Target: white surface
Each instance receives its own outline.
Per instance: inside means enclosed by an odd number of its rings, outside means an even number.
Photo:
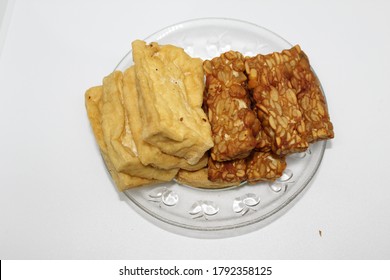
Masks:
[[[8,2],[8,0],[1,0],[0,3],[0,28],[1,28],[3,20],[7,6]]]
[[[211,259],[255,258],[260,259],[365,259],[390,258],[390,190],[387,178],[390,134],[388,126],[390,97],[388,90],[388,71],[390,63],[389,3],[384,1],[325,1],[321,3],[310,1],[281,2],[277,1],[196,1],[37,1],[19,1],[15,3],[0,61],[0,259],[174,259],[178,258]],[[292,43],[299,43],[309,56],[326,92],[336,136],[329,144],[321,167],[309,189],[296,205],[283,216],[263,229],[239,237],[207,240],[190,238],[173,234],[157,227],[142,217],[116,192],[105,171],[91,133],[84,106],[84,92],[88,87],[100,83],[103,76],[109,73],[128,50],[133,39],[142,38],[163,27],[183,20],[210,16],[230,17],[249,21],[269,28]]]
[[[14,0],[0,0],[0,57],[1,55],[2,49],[6,36],[6,31],[8,30],[8,26],[10,19],[12,15],[13,6]]]

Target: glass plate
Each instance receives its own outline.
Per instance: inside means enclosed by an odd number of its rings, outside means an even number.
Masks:
[[[245,185],[217,190],[208,190],[180,185],[174,181],[159,185],[131,189],[124,192],[128,199],[136,205],[137,210],[155,224],[177,233],[195,237],[216,238],[242,234],[259,228],[279,217],[292,205],[303,192],[314,175],[320,164],[325,150],[326,142],[322,141],[311,145],[305,153],[291,155],[287,159],[287,168],[281,178],[273,183],[259,183],[255,185]],[[276,34],[262,27],[244,21],[220,18],[210,18],[186,21],[165,28],[144,39],[148,43],[154,41],[164,44],[171,44],[182,47],[191,56],[209,59],[229,50],[236,50],[248,56],[252,56],[258,53],[266,54],[272,52],[290,48],[291,44]],[[121,61],[115,69],[123,71],[133,64],[131,50]]]

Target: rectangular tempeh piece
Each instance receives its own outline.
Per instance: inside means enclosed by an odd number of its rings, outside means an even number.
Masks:
[[[322,140],[334,138],[333,124],[331,123],[328,111],[324,97],[322,93],[318,87],[315,87],[301,92],[297,95],[298,101],[302,111],[306,127],[307,137],[307,141],[310,143],[320,140]]]
[[[311,143],[319,140],[330,139],[334,137],[333,124],[331,123],[326,102],[319,83],[318,79],[315,74],[311,69],[309,60],[305,53],[298,48],[293,48],[291,51],[291,55],[296,58],[296,62],[295,67],[292,67],[289,75],[292,87],[297,90],[297,95],[298,103],[301,108],[306,127],[308,143]]]
[[[229,161],[219,162],[213,160],[209,157],[208,166],[208,179],[213,182],[218,182],[237,183],[237,186],[241,182],[246,180],[246,159],[238,159]]]
[[[204,62],[203,66],[206,76],[205,105],[211,126],[214,146],[211,150],[211,158],[216,161],[225,161],[247,157],[256,145],[256,138],[260,124],[251,108],[251,104],[247,90],[244,61],[244,58],[240,52],[229,51],[220,56]]]
[[[285,157],[279,157],[269,152],[261,152],[255,151],[248,157],[244,159],[240,159],[222,162],[217,162],[209,158],[208,167],[208,178],[211,182],[226,183],[233,183],[238,184],[246,180],[250,183],[253,183],[261,181],[273,181],[281,176],[286,167]]]
[[[248,88],[253,89],[259,86],[275,86],[280,83],[286,83],[286,86],[292,88],[292,85],[288,85],[288,84],[294,74],[294,70],[299,62],[300,58],[303,54],[298,45],[288,50],[284,50],[281,52],[275,52],[265,55],[259,54],[253,57],[247,57],[245,61],[245,67],[248,78]],[[297,86],[293,88],[297,90]]]
[[[298,105],[296,96],[294,90],[286,88],[280,84],[276,87],[270,86],[263,87],[259,86],[254,89],[253,94],[253,98],[256,102],[257,109],[257,114],[264,130],[271,140],[271,149],[276,155],[281,156],[303,151],[308,148],[308,143],[305,138],[306,134],[305,126],[300,109]]]
[[[297,45],[288,50],[284,50],[280,53],[277,52],[266,55],[258,55],[254,57],[246,59],[245,67],[249,78],[248,84],[248,88],[253,89],[257,87],[273,86],[276,87],[281,84],[285,87],[294,90],[297,98],[298,104],[301,110],[305,124],[306,134],[306,139],[309,143],[324,139],[329,139],[334,137],[333,126],[330,120],[325,100],[318,80],[311,68],[308,58],[298,45]]]
[[[277,157],[270,153],[264,152],[254,152],[248,159],[246,172],[248,183],[255,183],[261,181],[273,181],[282,176],[283,172],[286,167],[286,162],[284,157]]]

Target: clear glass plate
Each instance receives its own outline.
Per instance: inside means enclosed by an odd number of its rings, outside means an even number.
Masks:
[[[273,183],[261,183],[254,185],[244,184],[240,186],[217,190],[200,189],[181,185],[175,182],[171,182],[155,186],[136,188],[128,190],[124,192],[128,199],[136,205],[137,211],[155,224],[177,233],[194,237],[217,238],[243,234],[257,229],[274,220],[287,210],[305,189],[319,167],[325,150],[326,141],[311,144],[307,152],[288,156],[287,161],[287,168],[281,178]],[[162,44],[172,44],[184,48],[187,53],[194,57],[209,59],[229,50],[235,50],[249,56],[259,53],[265,54],[290,48],[291,44],[276,34],[262,27],[246,22],[236,20],[220,18],[210,18],[186,21],[170,26],[159,31],[146,38],[146,42],[156,41]],[[116,68],[123,71],[133,64],[131,50],[121,61]]]

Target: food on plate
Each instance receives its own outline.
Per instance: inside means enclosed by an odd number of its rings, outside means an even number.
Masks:
[[[103,79],[103,87],[101,123],[104,139],[110,159],[116,170],[134,176],[150,179],[156,179],[164,181],[169,181],[173,179],[177,173],[178,169],[165,170],[156,168],[152,166],[142,164],[138,157],[138,152],[134,142],[132,130],[131,132],[129,122],[123,106],[123,74],[119,71],[115,71],[111,74]]]
[[[248,159],[246,169],[247,181],[250,183],[255,183],[261,181],[273,181],[282,176],[283,172],[286,168],[286,164],[285,157],[280,157],[276,156],[269,152],[254,152]]]
[[[159,61],[154,64],[137,56],[142,62],[140,67],[133,66],[123,73],[119,71],[115,71],[103,79],[103,85],[89,89],[86,93],[86,107],[94,133],[106,163],[119,190],[123,190],[133,187],[158,183],[172,180],[180,169],[195,171],[205,167],[208,161],[207,150],[212,147],[211,130],[207,117],[202,109],[204,83],[202,65],[199,59],[193,59],[186,55],[182,49],[172,46],[165,46],[160,48],[157,44],[153,44],[153,49],[159,51],[153,54],[159,57]],[[154,125],[160,132],[160,136],[154,135],[154,139],[160,138],[161,142],[153,144],[150,137],[151,126],[146,125],[145,120],[156,116],[161,117],[159,125]],[[160,72],[157,83],[153,84],[151,79],[147,85],[154,91],[145,93],[142,79],[150,79],[149,67],[159,67]],[[159,101],[151,102],[141,98],[140,94]],[[170,82],[166,83],[159,83],[164,79]],[[164,153],[167,151],[176,151],[172,154]],[[180,124],[181,128],[176,127]]]
[[[304,151],[308,148],[308,143],[306,140],[306,135],[305,124],[303,120],[302,113],[298,105],[296,96],[294,90],[285,87],[281,84],[278,84],[277,87],[271,86],[258,86],[253,91],[253,98],[256,103],[257,110],[257,115],[267,136],[271,139],[271,150],[277,155],[281,156]]]
[[[256,145],[256,136],[259,134],[260,124],[251,108],[251,103],[247,90],[244,59],[243,55],[239,52],[229,51],[211,60],[207,60],[202,64],[206,75],[205,106],[211,126],[214,145],[210,152],[212,160],[219,161],[224,161],[243,158],[247,157]]]
[[[103,102],[102,101],[103,90],[102,86],[96,86],[88,89],[85,95],[85,102],[88,116],[94,134],[102,155],[108,169],[117,187],[121,191],[132,187],[139,186],[143,186],[155,184],[159,183],[159,181],[142,178],[131,176],[122,172],[118,172],[113,165],[108,154],[107,148],[106,144],[104,140],[103,133],[101,125],[101,114]]]
[[[229,51],[209,60],[190,57],[183,49],[172,45],[161,45],[137,40],[132,43],[134,64],[123,72],[115,71],[103,79],[102,85],[89,88],[85,94],[86,109],[97,142],[106,165],[115,183],[120,191],[139,186],[151,185],[175,179],[180,184],[203,188],[221,188],[239,185],[243,182],[254,183],[264,181],[273,181],[281,177],[286,167],[286,156],[306,150],[310,143],[334,137],[333,128],[319,82],[311,68],[306,54],[297,46],[285,51],[246,57],[236,51]]]
[[[263,126],[260,123],[260,129],[258,134],[256,137],[256,144],[257,142],[255,149],[257,151],[266,152],[270,152],[272,143],[271,139],[266,132]],[[257,110],[255,107],[254,111],[256,114],[257,116]]]
[[[240,53],[229,51],[209,61],[205,61],[203,66],[206,74],[206,84],[205,101],[212,129],[215,145],[211,152],[211,159],[209,159],[209,180],[219,182],[240,181],[235,174],[238,165],[245,170],[245,179],[249,182],[272,181],[280,177],[286,167],[285,156],[305,151],[312,142],[323,139],[333,138],[333,127],[328,114],[324,97],[321,91],[319,83],[314,73],[311,69],[308,58],[301,50],[298,45],[289,50],[285,50],[280,53],[276,52],[267,55],[259,54],[253,57],[244,58]],[[256,145],[240,156],[226,157],[221,156],[219,146],[224,151],[232,138],[229,133],[238,131],[230,124],[236,121],[235,115],[239,111],[236,107],[231,115],[225,108],[231,105],[223,99],[231,97],[223,90],[235,84],[240,84],[242,95],[246,92],[246,99],[241,100],[241,104],[255,112],[260,124],[254,122],[251,126],[253,134],[248,133],[244,135],[254,135]],[[245,162],[232,160],[237,158],[246,159]],[[235,146],[242,147],[236,139]],[[222,161],[231,159],[225,165]],[[219,102],[223,104],[217,111]],[[234,67],[236,60],[239,67]]]
[[[208,169],[208,177],[210,181],[218,183],[234,183],[237,185],[244,181],[251,183],[262,181],[274,181],[282,175],[286,167],[286,162],[285,157],[280,157],[270,152],[265,152],[253,151],[247,158],[221,162],[215,161],[211,158],[209,158]]]
[[[246,172],[246,159],[238,159],[229,161],[225,161],[221,162],[215,161],[211,158],[209,158],[208,167],[208,177],[210,181],[221,183],[225,182],[239,184],[247,179]]]
[[[132,43],[137,85],[139,93],[139,104],[143,128],[142,136],[145,141],[157,147],[163,152],[167,154],[185,158],[189,164],[196,164],[213,145],[210,126],[202,107],[204,84],[202,65],[202,60],[190,57],[183,49],[170,45],[161,46],[156,43],[147,44],[143,41],[137,40]]]
[[[214,182],[209,180],[208,177],[208,168],[206,167],[199,170],[195,171],[180,170],[177,175],[176,177],[176,181],[181,184],[184,185],[201,188],[212,189],[224,188],[232,186],[236,186],[239,182],[238,181],[232,182]]]
[[[125,70],[123,76],[123,93],[125,97],[123,104],[126,113],[128,117],[128,121],[136,148],[139,160],[145,165],[150,165],[162,169],[173,169],[180,168],[186,170],[199,170],[207,165],[207,155],[205,155],[194,165],[189,164],[184,158],[174,156],[166,154],[159,149],[158,147],[151,144],[144,140],[142,136],[143,127],[144,125],[141,118],[141,114],[138,102],[139,98],[139,94],[136,87],[136,75],[134,65]]]
[[[290,49],[265,55],[259,54],[246,60],[245,66],[248,77],[248,87],[254,90],[258,87],[263,88],[272,87],[278,89],[288,90],[294,92],[296,101],[301,110],[305,126],[306,142],[311,143],[320,140],[330,139],[334,137],[333,126],[330,120],[325,100],[321,90],[319,81],[310,66],[309,60],[298,44]]]

